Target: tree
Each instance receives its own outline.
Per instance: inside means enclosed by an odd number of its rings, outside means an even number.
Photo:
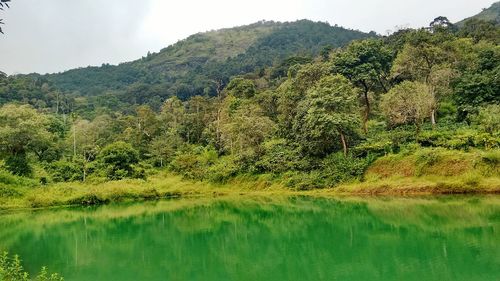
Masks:
[[[226,91],[236,97],[245,98],[249,98],[254,96],[256,92],[256,88],[255,84],[252,80],[241,78],[238,77],[231,80],[226,88]]]
[[[448,18],[443,16],[440,16],[436,18],[430,23],[430,30],[434,32],[445,32],[451,30],[452,32],[455,28],[454,24],[450,22]]]
[[[500,104],[491,104],[480,109],[478,114],[473,120],[476,124],[480,126],[485,132],[492,134],[500,134]]]
[[[0,154],[6,158],[6,165],[8,170],[17,175],[31,175],[31,167],[28,161],[27,154],[31,152],[41,156],[53,143],[53,137],[48,129],[49,119],[43,114],[39,113],[29,105],[23,105],[21,106],[9,104],[0,108]]]
[[[386,94],[382,98],[381,107],[391,126],[406,124],[415,124],[418,135],[422,124],[435,106],[435,102],[429,88],[426,84],[419,82],[414,82],[406,81],[394,87]]]
[[[115,122],[109,115],[101,115],[96,117],[92,122],[84,119],[75,119],[75,120],[71,129],[72,133],[68,138],[67,141],[68,146],[73,146],[74,153],[73,156],[73,164],[76,163],[81,164],[82,178],[84,182],[88,172],[88,164],[96,158],[101,148],[110,143],[117,137],[116,132],[113,127]]]
[[[334,71],[341,74],[349,79],[353,84],[361,89],[362,97],[364,103],[365,109],[363,117],[363,127],[366,134],[367,130],[367,124],[371,110],[371,104],[369,96],[369,92],[387,92],[393,54],[391,50],[385,46],[381,40],[370,39],[362,41],[356,41],[350,44],[345,50],[338,53],[333,56]]]
[[[330,65],[323,63],[315,63],[301,66],[297,65],[293,67],[289,70],[289,78],[279,86],[277,90],[278,118],[278,122],[280,126],[280,134],[286,137],[290,137],[294,119],[297,112],[299,102],[305,98],[308,90],[324,77],[330,75]]]
[[[422,30],[410,34],[407,43],[395,59],[392,69],[393,76],[399,80],[412,80],[427,84],[434,103],[429,116],[433,127],[436,123],[436,115],[437,103],[444,94],[448,92],[449,85],[454,76],[454,70],[449,62],[452,60],[450,52],[441,46],[443,42],[447,39],[446,35],[436,35]]]
[[[360,122],[359,118],[357,98],[357,92],[346,78],[340,75],[323,77],[308,93],[304,100],[300,102],[297,116],[294,121],[294,130],[299,143],[311,153],[317,155],[325,155],[329,154],[334,146],[334,139],[339,139],[344,155],[347,155],[348,149],[348,134],[354,134]]]
[[[255,156],[259,151],[261,143],[270,135],[274,128],[274,122],[264,115],[262,108],[248,100],[242,101],[230,95],[226,98],[222,115],[221,138],[224,149],[232,154],[240,156]]]
[[[0,0],[0,11],[3,11],[5,7],[6,8],[9,8],[9,6],[8,2],[10,2],[10,0]],[[0,19],[0,24],[1,25],[5,24],[3,23],[3,19]],[[3,34],[3,30],[2,29],[0,25],[0,32],[1,33]]]
[[[119,179],[134,177],[135,172],[133,166],[139,162],[139,155],[138,151],[133,148],[130,144],[123,142],[115,142],[105,147],[99,154],[97,159],[101,164],[105,171],[107,177],[112,180],[121,180]]]
[[[459,73],[452,83],[453,93],[453,98],[459,110],[459,119],[465,119],[469,113],[476,114],[479,107],[492,103],[500,104],[500,81],[498,78],[500,74],[500,46],[490,42],[484,41],[474,44],[472,40],[468,39],[461,39],[454,42],[453,47],[456,53],[457,67]]]
[[[482,40],[485,40],[493,42],[497,44],[500,43],[500,28],[497,27],[495,21],[486,21],[474,18],[473,18],[466,21],[463,26],[459,31],[459,35],[463,37],[468,37],[473,39],[476,44]]]

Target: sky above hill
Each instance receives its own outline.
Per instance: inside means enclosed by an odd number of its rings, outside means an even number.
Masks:
[[[180,1],[154,0],[133,1],[129,0],[80,0],[76,1],[60,0],[12,0],[11,8],[0,13],[6,24],[3,28],[6,34],[0,36],[0,70],[9,74],[38,72],[42,73],[63,71],[72,68],[105,63],[115,64],[140,58],[150,51],[155,52],[192,34],[199,32],[248,24],[261,20],[292,21],[305,18],[317,21],[321,21],[367,32],[374,30],[381,35],[401,27],[416,27],[427,26],[435,17],[443,15],[455,22],[476,14],[496,1],[492,0],[312,0],[184,0]]]

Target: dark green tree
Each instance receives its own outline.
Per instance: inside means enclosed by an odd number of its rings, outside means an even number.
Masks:
[[[344,77],[340,75],[324,77],[310,90],[305,98],[299,105],[299,110],[294,122],[294,130],[299,143],[312,154],[324,156],[333,151],[336,143],[340,143],[344,155],[347,155],[348,149],[349,136],[353,135],[360,124],[357,99],[357,92],[350,82]]]
[[[134,165],[138,164],[139,160],[139,155],[138,151],[133,148],[130,144],[123,142],[115,142],[105,147],[98,155],[97,159],[100,163],[106,174],[106,177],[112,180],[117,180],[125,178],[130,178],[135,176],[135,172]]]
[[[341,74],[346,77],[356,86],[361,89],[362,98],[365,108],[363,118],[363,127],[365,132],[367,132],[367,123],[369,119],[371,111],[371,102],[369,96],[370,92],[376,93],[383,92],[387,92],[389,85],[389,80],[392,61],[394,57],[393,52],[384,45],[383,41],[374,39],[360,41],[356,41],[350,44],[345,50],[338,53],[333,56],[334,71]]]

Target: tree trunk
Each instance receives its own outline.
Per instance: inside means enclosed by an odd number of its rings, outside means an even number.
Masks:
[[[365,104],[366,106],[363,121],[363,125],[364,133],[366,134],[368,133],[368,129],[367,124],[368,122],[371,109],[368,94],[368,92],[365,92],[364,94]]]
[[[74,124],[73,129],[73,156],[74,158],[73,161],[76,157],[76,128]]]
[[[371,109],[369,98],[369,86],[365,83],[367,82],[362,81],[361,83],[363,87],[363,95],[365,106],[365,110],[363,118],[363,129],[365,134],[369,133],[368,132],[367,122],[368,124],[368,122]]]
[[[340,132],[340,134],[343,150],[344,156],[347,157],[348,149],[347,144],[344,133],[342,132]]]
[[[436,125],[436,111],[434,108],[431,112],[431,122],[433,129]]]

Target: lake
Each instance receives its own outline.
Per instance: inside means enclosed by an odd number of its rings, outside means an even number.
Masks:
[[[472,197],[376,198],[244,197],[240,198],[186,199],[111,205],[87,208],[76,208],[4,213],[0,215],[0,249],[20,254],[28,271],[35,272],[45,265],[52,271],[62,273],[66,280],[202,280],[207,281],[242,280],[364,280],[442,280],[500,280],[500,196]]]

